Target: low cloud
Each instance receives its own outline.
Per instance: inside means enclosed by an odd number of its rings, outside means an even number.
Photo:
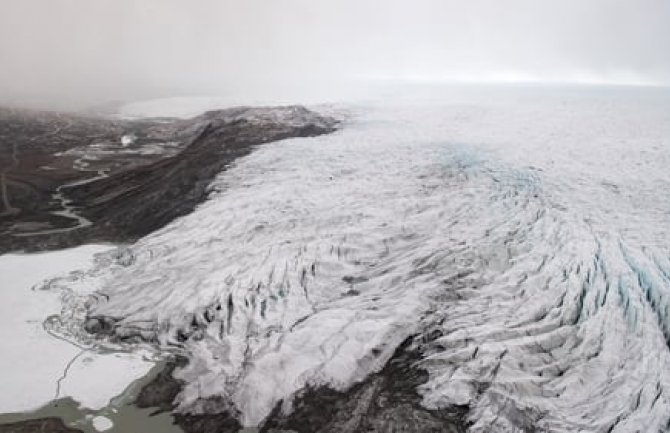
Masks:
[[[594,82],[621,84],[670,84],[670,2],[663,0],[423,0],[409,2],[402,0],[272,0],[141,0],[6,0],[0,4],[0,96],[4,100],[54,99],[91,102],[184,94],[210,94],[314,91],[358,80],[501,81]]]

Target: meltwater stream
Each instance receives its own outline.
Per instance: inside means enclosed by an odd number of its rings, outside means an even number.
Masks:
[[[52,283],[86,293],[66,304],[62,320],[50,322],[60,332],[82,340],[89,338],[83,328],[111,333],[130,343],[141,340],[164,350],[185,351],[191,361],[178,375],[187,385],[177,399],[180,411],[230,410],[247,426],[259,425],[275,405],[310,384],[344,389],[381,368],[399,344],[410,337],[422,358],[415,367],[428,371],[428,381],[417,389],[426,408],[468,406],[469,431],[643,432],[670,431],[670,99],[666,90],[531,89],[477,93],[435,92],[352,108],[342,130],[328,136],[281,141],[260,147],[218,177],[209,200],[189,215],[123,249],[99,258],[95,268]]]

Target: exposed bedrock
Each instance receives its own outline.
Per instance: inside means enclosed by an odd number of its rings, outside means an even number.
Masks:
[[[290,431],[300,433],[355,433],[359,432],[436,433],[465,433],[467,408],[455,406],[447,409],[429,410],[423,407],[417,388],[428,380],[427,372],[415,366],[420,357],[413,338],[409,338],[398,348],[382,370],[371,375],[361,382],[344,391],[335,390],[326,386],[305,388],[289,401],[277,403],[260,428],[261,433],[272,433]],[[235,433],[242,429],[237,419],[239,415],[234,410],[220,411],[227,403],[213,399],[203,406],[203,413],[188,414],[174,413],[175,421],[186,433]],[[135,403],[140,407],[155,407],[159,411],[170,411],[175,409],[175,399],[184,386],[184,382],[174,377],[175,369],[184,367],[188,361],[181,357],[176,357],[155,379],[143,388]]]
[[[392,433],[460,433],[465,432],[467,408],[455,406],[438,410],[428,410],[421,405],[421,398],[417,392],[417,387],[425,383],[428,379],[426,372],[414,365],[421,358],[420,354],[411,348],[412,339],[408,339],[399,347],[383,369],[345,391],[337,391],[327,387],[306,388],[283,409],[280,401],[263,424],[261,432],[270,433],[287,430],[302,433],[361,433],[365,432]]]

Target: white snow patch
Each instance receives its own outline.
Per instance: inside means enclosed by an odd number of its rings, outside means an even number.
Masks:
[[[92,424],[95,429],[100,432],[108,430],[112,428],[114,424],[113,423],[110,419],[104,416],[97,416],[92,419]]]
[[[136,141],[137,137],[133,134],[126,134],[121,137],[121,145],[125,147],[131,145]]]

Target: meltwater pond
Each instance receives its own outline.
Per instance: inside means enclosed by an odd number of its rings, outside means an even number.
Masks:
[[[92,295],[73,302],[68,320],[53,321],[53,332],[84,341],[91,336],[84,329],[133,344],[134,340],[186,354],[191,362],[175,374],[186,385],[177,398],[177,410],[189,413],[229,411],[245,426],[258,426],[280,401],[287,401],[304,387],[326,385],[341,391],[381,369],[401,342],[411,339],[412,350],[422,355],[413,367],[427,371],[427,381],[416,389],[427,409],[466,407],[469,431],[668,431],[670,414],[670,93],[662,89],[544,88],[477,89],[428,89],[338,110],[348,112],[342,130],[328,136],[274,142],[239,160],[214,181],[210,198],[195,211],[130,246],[111,253],[88,271],[51,283],[85,289]]]

